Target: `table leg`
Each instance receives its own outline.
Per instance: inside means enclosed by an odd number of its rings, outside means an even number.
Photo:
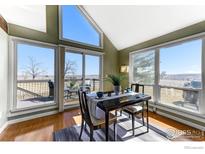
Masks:
[[[149,132],[149,113],[148,115],[149,111],[148,106],[148,101],[146,101],[146,105],[147,111],[146,109],[147,113],[147,132]]]
[[[105,113],[105,128],[106,126],[105,131],[106,137],[106,141],[108,141],[109,135],[109,112],[107,110]]]

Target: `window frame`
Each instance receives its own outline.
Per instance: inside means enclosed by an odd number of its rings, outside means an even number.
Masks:
[[[130,52],[129,55],[129,67],[131,68],[130,70],[132,70],[133,65],[131,59],[133,54],[144,52],[152,50],[155,50],[155,80],[153,93],[154,99],[153,97],[155,107],[160,106],[166,106],[167,108],[171,108],[175,110],[188,112],[192,114],[197,114],[201,115],[205,113],[205,103],[202,101],[205,101],[205,57],[205,32],[189,36],[184,38],[178,39],[164,43],[146,48]],[[173,88],[175,88],[183,90],[185,88],[167,86],[163,86],[159,84],[160,76],[160,48],[166,47],[170,47],[174,46],[191,41],[197,40],[200,39],[202,40],[201,63],[201,79],[202,85],[201,92],[199,100],[199,111],[192,111],[180,108],[179,109],[175,107],[164,104],[166,103],[161,103],[160,100],[160,89],[164,87]],[[131,71],[129,73],[129,84],[133,81],[132,78],[132,71]]]
[[[130,84],[134,82],[133,79],[133,75],[132,77],[133,71],[133,65],[132,56],[135,54],[139,54],[153,51],[154,55],[154,66],[155,64],[155,53],[156,55],[155,50],[143,50],[145,51],[141,51],[136,53],[131,54],[130,58],[129,62],[130,61],[129,69],[130,68],[131,68],[129,72],[129,81],[132,81],[128,84]],[[154,86],[155,80],[154,80],[153,84],[143,84],[146,86]],[[154,67],[154,72],[155,70],[155,65]],[[155,72],[154,73],[155,75]]]
[[[64,38],[63,36],[63,32],[62,25],[63,27],[62,20],[62,9],[60,4],[58,7],[59,26],[59,40],[65,41],[68,42],[77,44],[86,46],[91,47],[100,48],[98,49],[103,49],[104,47],[103,43],[104,41],[103,32],[95,22],[81,5],[75,5],[81,14],[83,16],[84,16],[91,25],[97,32],[100,35],[99,46],[94,45],[78,41],[67,38]]]
[[[58,107],[58,86],[59,88],[58,79],[58,49],[56,45],[48,43],[45,43],[37,41],[27,39],[11,36],[9,36],[9,94],[9,104],[8,106],[9,112],[11,115],[16,115],[24,113],[24,112],[27,113],[28,111],[33,112],[37,110],[38,111],[40,111],[44,109],[49,109]],[[21,108],[16,108],[17,104],[17,100],[16,96],[17,90],[17,63],[18,59],[17,52],[17,45],[19,44],[24,44],[39,47],[53,49],[54,51],[54,78],[56,87],[54,90],[54,102],[51,104],[45,104],[27,107]]]
[[[66,46],[65,49],[65,54],[66,52],[75,53],[82,54],[82,71],[83,83],[85,79],[85,56],[88,55],[94,56],[98,56],[100,61],[99,62],[99,75],[101,83],[100,84],[100,90],[103,90],[103,57],[104,53],[99,52],[85,49],[81,48],[72,47],[68,46]]]

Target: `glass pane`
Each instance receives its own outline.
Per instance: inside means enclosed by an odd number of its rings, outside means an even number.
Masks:
[[[62,34],[63,38],[64,38],[80,42],[96,46],[100,46],[100,35],[96,30],[91,24],[88,20],[76,6],[72,5],[63,5],[62,7],[61,5],[62,13]]]
[[[100,69],[100,57],[98,56],[89,55],[85,55],[85,85],[89,87],[90,87],[91,92],[92,91],[99,91],[100,89],[100,73],[99,75]]]
[[[174,107],[188,109],[198,111],[199,104],[200,90],[182,90],[170,88],[161,88],[160,96],[161,98],[161,103],[165,103],[163,104],[174,106]]]
[[[68,105],[74,104],[78,104],[78,97],[77,93],[78,89],[82,86],[83,82],[82,71],[82,54],[74,53],[70,52],[66,52],[65,54],[65,58],[64,75],[64,80],[65,78],[64,85],[64,103]]]
[[[55,50],[50,48],[46,48],[40,47],[24,44],[17,44],[17,104],[16,108],[22,108],[35,106],[47,104],[54,103],[55,86],[55,82],[54,73],[55,72],[54,65]]]
[[[195,89],[201,88],[201,61],[202,45],[202,41],[200,40],[197,40],[185,43],[171,47],[163,48],[160,49],[160,85],[164,85],[168,86],[192,88],[197,88]]]
[[[144,86],[144,93],[152,97],[151,99],[153,102],[153,86]]]
[[[142,53],[137,53],[132,56],[133,72],[133,82],[144,84],[153,84],[154,82],[154,51],[150,51]]]

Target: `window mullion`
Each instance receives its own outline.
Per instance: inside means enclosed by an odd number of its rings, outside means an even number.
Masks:
[[[202,53],[200,54],[202,54],[201,58],[202,56],[201,62],[202,60],[201,69],[202,84],[202,90],[200,100],[199,107],[199,111],[202,115],[203,114],[205,113],[205,102],[204,104],[205,98],[205,38],[203,38],[202,41]]]
[[[160,60],[159,53],[160,55],[159,50],[159,49],[158,47],[155,51],[155,73],[154,88],[153,94],[154,92],[153,96],[155,97],[153,99],[155,104],[159,102],[160,98],[160,94],[159,79],[159,73],[160,75],[159,70],[160,72],[159,66],[160,68],[159,63],[159,58]]]
[[[82,80],[84,86],[85,84],[85,53],[82,53]]]

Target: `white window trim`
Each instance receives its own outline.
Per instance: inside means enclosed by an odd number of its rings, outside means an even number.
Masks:
[[[58,81],[58,75],[56,74],[60,74],[56,71],[58,71],[58,61],[57,57],[58,53],[58,49],[56,45],[48,43],[44,43],[39,41],[36,41],[28,39],[11,36],[9,36],[9,81],[8,86],[9,84],[8,93],[8,97],[9,101],[8,106],[8,112],[10,116],[21,114],[29,112],[34,112],[37,110],[42,110],[50,109],[51,106],[56,107],[58,106],[58,99],[59,101],[58,92],[58,86],[59,88]],[[16,98],[16,94],[17,88],[16,89],[17,77],[17,51],[16,47],[17,43],[27,44],[30,45],[34,46],[47,48],[54,49],[55,55],[54,54],[55,60],[54,64],[55,66],[55,72],[54,77],[56,82],[55,95],[54,99],[54,103],[34,106],[22,108],[17,109],[16,106],[17,102]]]
[[[82,15],[86,18],[91,25],[97,32],[100,36],[100,41],[99,39],[100,46],[96,46],[91,44],[81,42],[66,38],[63,37],[62,22],[62,10],[60,4],[58,7],[59,26],[59,38],[60,40],[69,42],[78,44],[80,45],[84,45],[89,47],[93,47],[101,49],[105,48],[104,47],[104,41],[103,32],[100,28],[90,16],[81,5],[76,5],[76,6],[79,10]]]
[[[187,37],[168,42],[158,45],[153,46],[146,48],[134,51],[129,53],[129,65],[131,69],[130,68],[129,79],[129,83],[133,81],[132,78],[132,66],[133,66],[131,58],[133,54],[144,52],[151,50],[155,50],[155,60],[157,60],[157,62],[155,62],[155,73],[154,96],[154,103],[156,108],[160,105],[167,106],[165,107],[170,108],[170,106],[159,102],[160,98],[160,87],[164,87],[164,86],[159,85],[159,70],[160,72],[159,60],[160,56],[158,55],[160,54],[159,49],[163,47],[166,47],[175,46],[179,44],[200,39],[202,40],[202,58],[201,69],[202,83],[202,87],[201,92],[202,90],[202,95],[200,98],[199,108],[199,112],[194,112],[188,111],[185,109],[178,109],[174,107],[171,107],[172,109],[177,111],[184,112],[184,111],[188,113],[194,117],[196,115],[204,115],[205,113],[205,70],[205,32],[201,33]],[[182,88],[176,87],[179,89],[184,89]],[[166,86],[166,87],[170,87],[171,86]]]

